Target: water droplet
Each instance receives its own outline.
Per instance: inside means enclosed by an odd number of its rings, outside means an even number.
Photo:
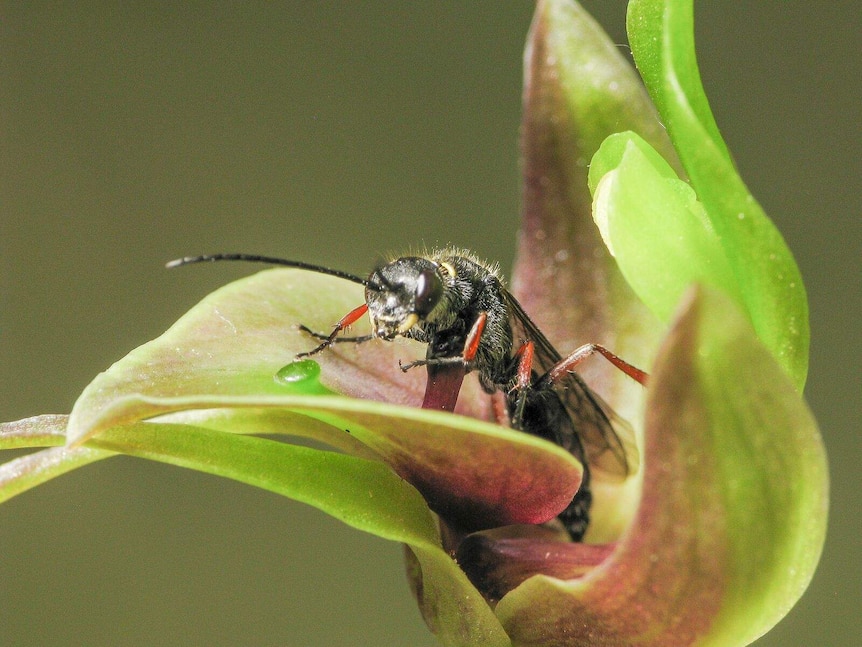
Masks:
[[[297,359],[284,366],[276,372],[274,378],[276,382],[283,384],[294,384],[317,379],[321,371],[320,366],[316,361],[309,359]]]

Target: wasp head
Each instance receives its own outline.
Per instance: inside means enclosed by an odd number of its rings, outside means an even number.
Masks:
[[[444,285],[438,270],[440,265],[430,260],[419,257],[404,257],[391,262],[374,271],[368,279],[365,296],[375,336],[384,339],[391,339],[399,335],[404,335],[416,325],[422,323],[439,303],[444,292]]]

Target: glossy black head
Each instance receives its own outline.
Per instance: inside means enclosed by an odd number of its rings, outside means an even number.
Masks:
[[[391,262],[374,271],[368,279],[365,296],[375,336],[386,339],[405,334],[417,324],[425,321],[440,302],[444,292],[444,285],[440,273],[440,265],[430,260],[418,257],[404,257]]]

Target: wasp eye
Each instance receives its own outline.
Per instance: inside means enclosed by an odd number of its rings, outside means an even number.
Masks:
[[[423,316],[428,315],[440,299],[443,289],[442,283],[434,269],[426,268],[421,271],[417,279],[415,296],[414,301],[414,310],[418,315]]]

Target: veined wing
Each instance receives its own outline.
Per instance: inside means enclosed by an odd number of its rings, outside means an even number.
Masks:
[[[634,431],[630,424],[615,414],[608,404],[587,386],[581,377],[572,370],[551,381],[548,372],[564,359],[536,326],[513,296],[506,292],[513,337],[513,347],[517,350],[525,341],[532,341],[534,345],[533,371],[536,376],[529,389],[552,389],[562,402],[571,420],[574,433],[578,434],[585,453],[585,458],[591,469],[622,479],[636,472],[638,468],[639,458]]]

